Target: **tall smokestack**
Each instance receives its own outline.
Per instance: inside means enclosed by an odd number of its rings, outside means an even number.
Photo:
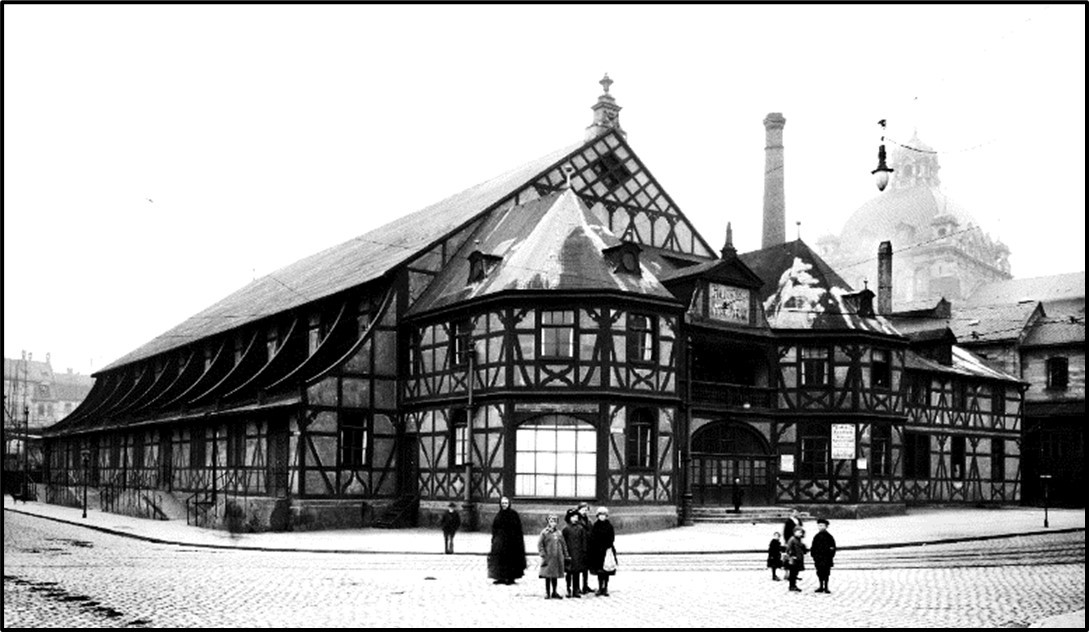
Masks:
[[[892,311],[892,247],[890,241],[884,241],[879,244],[878,255],[878,315],[889,315]]]
[[[784,159],[782,136],[786,120],[781,113],[769,113],[763,122],[766,130],[764,212],[763,239],[762,247],[766,248],[786,242],[785,231]]]

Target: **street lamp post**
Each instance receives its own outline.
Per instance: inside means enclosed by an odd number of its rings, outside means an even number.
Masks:
[[[29,406],[24,405],[24,433],[23,452],[24,460],[23,495],[24,503],[30,495],[29,468]]]
[[[82,518],[86,520],[87,514],[87,493],[90,458],[90,451],[87,449],[83,449],[81,454],[82,458],[83,474],[83,505]]]
[[[1049,482],[1053,476],[1049,474],[1041,474],[1040,478],[1043,484],[1044,512],[1044,527],[1049,529],[1048,508],[1048,492]]]

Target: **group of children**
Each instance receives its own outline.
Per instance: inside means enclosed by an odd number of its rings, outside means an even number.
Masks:
[[[836,550],[835,538],[828,532],[829,520],[822,518],[817,520],[818,532],[813,538],[811,546],[807,547],[804,541],[805,531],[796,513],[785,523],[784,528],[788,538],[784,544],[778,532],[774,533],[768,548],[767,566],[771,568],[773,581],[779,581],[777,570],[783,567],[788,573],[789,591],[802,592],[797,586],[799,572],[805,569],[804,558],[806,553],[810,553],[819,581],[819,587],[814,592],[830,594],[828,582]]]
[[[545,580],[545,599],[563,599],[558,592],[558,579],[564,576],[566,584],[566,597],[571,598],[580,598],[591,591],[588,584],[589,571],[594,571],[598,580],[598,588],[595,594],[599,596],[608,596],[608,580],[616,571],[615,532],[608,518],[608,509],[602,506],[597,509],[597,520],[591,526],[589,518],[589,503],[582,502],[577,508],[568,510],[565,515],[565,525],[561,530],[558,526],[558,515],[548,515],[546,528],[540,534],[538,549],[541,559],[539,576]]]

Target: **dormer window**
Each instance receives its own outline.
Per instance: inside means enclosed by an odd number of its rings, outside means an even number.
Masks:
[[[612,265],[615,272],[635,275],[640,277],[641,273],[640,257],[641,249],[639,245],[632,242],[624,242],[620,244],[606,249],[602,253],[608,262]]]
[[[488,276],[498,263],[502,261],[502,257],[494,255],[486,254],[478,250],[474,250],[469,256],[470,267],[468,283],[478,283]]]

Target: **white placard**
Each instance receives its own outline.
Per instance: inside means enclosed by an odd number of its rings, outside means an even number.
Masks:
[[[855,428],[853,424],[831,424],[831,458],[835,460],[852,460],[856,458],[855,445]]]
[[[794,473],[794,455],[790,454],[781,455],[780,470],[781,472]]]
[[[867,459],[864,457],[858,457],[856,461],[856,468],[860,470],[864,470],[868,469]]]

